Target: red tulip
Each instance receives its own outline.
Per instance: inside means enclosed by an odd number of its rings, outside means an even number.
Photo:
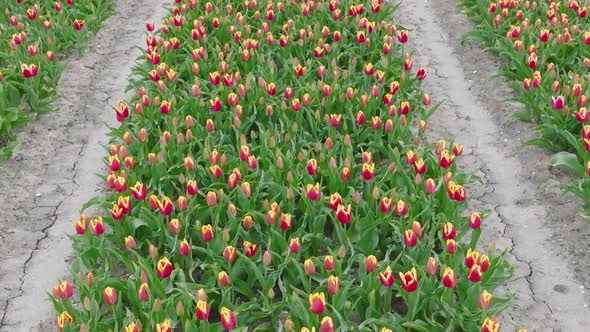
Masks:
[[[437,264],[438,266],[436,259],[433,257],[429,257],[425,267],[426,274],[427,273],[431,275],[432,275],[436,274],[437,270]]]
[[[403,200],[399,200],[396,205],[396,209],[395,210],[396,214],[398,217],[402,217],[406,215],[408,211],[408,206]]]
[[[365,260],[365,270],[369,273],[373,272],[376,268],[378,263],[376,257],[373,255],[369,255]]]
[[[410,293],[415,291],[416,290],[418,285],[418,281],[417,277],[416,270],[417,269],[413,268],[411,270],[403,274],[400,272],[399,274],[402,287],[404,290]]]
[[[172,329],[171,322],[167,319],[160,323],[156,324],[156,332],[172,332]]]
[[[126,326],[125,327],[124,332],[140,332],[140,330],[138,326],[133,322],[131,323],[130,323]]]
[[[281,217],[280,226],[281,229],[286,231],[292,227],[292,216],[289,214],[283,213]]]
[[[397,32],[398,41],[401,43],[406,43],[408,40],[408,34],[406,30],[401,30]]]
[[[221,323],[224,329],[229,330],[231,330],[235,328],[237,324],[237,320],[235,315],[232,311],[225,307],[221,307],[220,311]]]
[[[243,242],[243,247],[244,255],[247,257],[253,257],[255,254],[256,256],[258,246],[255,244],[245,241]]]
[[[322,314],[324,312],[325,308],[325,296],[323,292],[315,292],[317,293],[310,294],[309,297],[309,301],[310,309],[311,313],[318,315]]]
[[[207,242],[213,239],[214,235],[212,226],[209,224],[205,225],[202,225],[201,228],[201,237],[203,241]]]
[[[95,236],[96,235],[100,235],[104,233],[105,229],[104,223],[102,217],[98,217],[90,220],[90,223],[91,229]]]
[[[344,224],[346,224],[350,223],[352,215],[352,209],[350,204],[346,207],[342,204],[337,207],[336,214],[338,221]]]
[[[339,289],[339,278],[336,276],[329,276],[328,279],[327,283],[327,287],[328,293],[332,295],[336,295],[338,293]]]
[[[453,239],[456,237],[456,230],[453,224],[449,222],[443,224],[442,231],[442,236],[444,240]]]
[[[171,274],[173,269],[173,265],[172,264],[168,259],[167,257],[162,257],[158,262],[156,268],[157,273],[159,277],[159,278],[163,279],[168,278]]]
[[[335,330],[334,323],[333,319],[329,316],[324,316],[326,317],[323,317],[320,323],[320,332],[334,332]]]
[[[113,305],[117,303],[118,297],[116,289],[112,287],[106,287],[103,292],[103,298],[106,304],[109,305]]]
[[[378,273],[380,280],[383,286],[388,287],[388,288],[392,286],[395,280],[394,279],[394,274],[390,267],[389,266],[384,270],[386,271],[380,272]]]
[[[493,319],[491,319],[488,317],[487,316],[482,326],[482,332],[498,332],[500,328],[500,324],[496,321]]]
[[[125,246],[126,248],[130,250],[134,250],[136,247],[136,242],[132,235],[128,235],[130,236],[126,236],[124,240]]]
[[[300,249],[300,242],[299,238],[295,237],[297,238],[292,238],[290,241],[289,247],[289,251],[292,253],[297,253]]]
[[[415,247],[417,244],[417,237],[416,233],[413,230],[409,229],[411,230],[406,230],[404,233],[404,242],[406,246],[407,247],[412,248],[410,247]]]
[[[388,197],[385,197],[381,199],[380,204],[380,210],[384,213],[388,213],[391,211],[393,203],[393,200]]]
[[[478,212],[474,212],[470,215],[469,220],[469,224],[470,228],[475,229],[476,229],[480,228],[481,222],[481,217],[479,213]]]
[[[375,175],[375,167],[374,163],[363,163],[362,166],[362,175],[364,179],[368,181],[373,179]]]
[[[445,287],[450,288],[455,288],[457,282],[457,278],[455,272],[449,267],[447,267],[444,271],[443,273],[442,282]]]
[[[210,312],[208,303],[207,302],[202,300],[198,300],[197,303],[196,307],[195,312],[197,319],[202,320],[208,320]]]
[[[83,20],[74,19],[73,26],[75,30],[79,31],[83,29],[85,21]]]
[[[148,283],[144,282],[140,285],[140,286],[138,290],[138,298],[141,300],[139,301],[145,302],[149,300],[149,287]]]
[[[190,245],[186,239],[184,239],[180,242],[179,247],[179,253],[183,256],[187,256],[189,255],[191,250],[191,246]]]
[[[563,108],[565,105],[565,100],[563,96],[559,96],[557,97],[551,96],[551,102],[553,109],[558,110],[563,109]]]
[[[482,279],[482,273],[480,265],[474,264],[471,268],[468,275],[468,279],[473,282],[476,283],[480,282]]]
[[[488,291],[484,289],[480,294],[478,298],[478,306],[479,308],[484,310],[489,308],[493,297],[492,296]]]
[[[30,78],[36,76],[38,72],[38,66],[34,64],[21,64],[21,69],[22,75],[26,78]]]
[[[60,315],[56,317],[55,322],[56,326],[60,332],[64,330],[64,329],[68,324],[69,326],[73,325],[73,319],[71,315],[69,315],[69,313],[65,311],[63,311]]]
[[[230,283],[229,275],[224,271],[222,271],[218,273],[218,282],[220,286],[225,287],[229,285]]]

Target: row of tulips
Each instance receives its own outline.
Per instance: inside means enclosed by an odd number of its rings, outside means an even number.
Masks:
[[[220,1],[177,0],[155,34],[149,21],[145,49],[129,86],[137,92],[129,101],[120,101],[113,109],[121,127],[113,129],[104,179],[111,194],[91,200],[83,209],[93,205],[104,212],[76,220],[72,241],[78,254],[71,279],[58,282],[51,295],[57,312],[56,325],[60,330],[191,331],[213,331],[251,328],[257,331],[347,331],[351,330],[398,331],[499,331],[497,315],[510,301],[493,291],[510,277],[511,268],[493,247],[484,253],[477,246],[485,213],[468,210],[465,184],[471,177],[456,168],[464,147],[444,140],[427,143],[426,131],[435,106],[419,86],[428,73],[403,51],[409,33],[390,23],[394,7],[390,2],[350,0],[312,1]]]
[[[50,103],[55,99],[55,88],[61,72],[56,56],[64,51],[75,49],[81,50],[87,42],[89,32],[98,30],[102,21],[111,13],[111,1],[93,0],[66,0],[58,1],[20,0],[3,0],[0,9],[0,148],[0,159],[8,158],[16,144],[13,133],[14,128],[25,124],[32,114],[51,111]]]
[[[466,9],[466,13],[477,25],[477,30],[467,35],[482,40],[489,49],[499,54],[506,64],[504,75],[511,79],[511,84],[520,95],[514,99],[525,105],[525,111],[516,113],[520,119],[540,123],[535,128],[540,133],[539,137],[532,139],[530,143],[543,146],[557,152],[552,159],[553,166],[566,166],[578,174],[580,179],[563,187],[579,196],[584,202],[584,215],[590,216],[590,134],[588,99],[590,92],[590,21],[588,17],[590,2],[583,0],[550,1],[494,0],[463,0],[462,4]]]

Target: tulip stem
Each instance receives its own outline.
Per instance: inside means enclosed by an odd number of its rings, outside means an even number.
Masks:
[[[385,295],[384,312],[387,313],[391,312],[392,311],[391,306],[392,308],[392,296],[393,292],[391,288],[387,288],[386,294]]]

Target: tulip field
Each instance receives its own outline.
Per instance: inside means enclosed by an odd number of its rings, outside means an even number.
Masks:
[[[163,22],[147,22],[144,48],[128,85],[134,96],[117,102],[111,113],[121,125],[111,129],[103,181],[110,190],[85,204],[79,219],[74,222],[72,275],[49,290],[56,313],[55,325],[59,331],[215,331],[228,330],[281,331],[499,331],[498,314],[510,305],[510,298],[496,291],[510,278],[512,270],[502,252],[477,246],[487,212],[468,209],[469,194],[464,187],[473,177],[456,166],[463,152],[462,142],[429,141],[428,123],[436,120],[436,106],[419,86],[429,73],[410,54],[411,33],[391,22],[396,5],[381,0],[281,1],[218,1],[175,0]],[[47,62],[24,62],[22,76],[35,66],[33,81],[46,76]],[[20,87],[32,80],[5,74]],[[574,97],[571,91],[565,98],[570,105]],[[570,68],[583,68],[575,60]],[[577,44],[582,33],[571,37]]]
[[[90,32],[98,30],[102,21],[111,14],[111,1],[93,0],[41,1],[15,0],[2,1],[0,16],[0,87],[0,160],[8,158],[17,144],[13,131],[17,127],[23,126],[34,114],[52,111],[51,102],[55,100],[55,88],[62,69],[58,59],[61,53],[75,50],[82,51],[87,41]]]
[[[481,40],[489,50],[497,54],[503,59],[506,66],[502,73],[512,81],[511,86],[520,93],[514,100],[525,104],[526,110],[514,114],[522,120],[538,123],[535,129],[539,132],[539,136],[528,143],[543,146],[555,152],[552,162],[554,166],[564,166],[576,173],[581,179],[562,185],[564,189],[573,192],[583,201],[584,215],[590,217],[590,132],[588,104],[590,73],[590,22],[588,16],[588,3],[583,0],[555,1],[528,1],[506,0],[497,1],[481,0],[463,0],[462,2],[467,14],[478,27],[466,37]]]

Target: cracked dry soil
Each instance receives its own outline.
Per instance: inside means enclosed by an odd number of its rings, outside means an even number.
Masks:
[[[563,194],[552,186],[572,179],[558,170],[549,170],[550,155],[547,151],[523,144],[534,136],[533,125],[518,121],[511,114],[521,106],[503,101],[514,94],[497,75],[501,64],[497,58],[484,52],[478,43],[461,44],[462,35],[474,28],[457,7],[457,0],[402,0],[396,18],[399,23],[412,30],[410,45],[416,65],[426,67],[430,73],[423,85],[425,90],[432,93],[434,102],[448,98],[430,123],[436,134],[462,143],[465,147],[464,157],[459,160],[462,168],[477,175],[480,180],[470,185],[473,209],[491,209],[491,215],[485,220],[483,244],[495,246],[498,250],[507,249],[507,258],[514,267],[514,276],[504,291],[516,294],[514,304],[500,318],[504,331],[514,331],[522,327],[532,331],[560,331],[569,332],[586,331],[590,325],[587,288],[590,282],[588,256],[590,224],[578,216],[580,202],[572,195]],[[488,250],[483,245],[480,250]]]
[[[0,331],[48,331],[53,329],[53,309],[47,295],[59,278],[66,277],[72,252],[71,243],[67,236],[73,232],[72,223],[78,216],[82,204],[102,190],[103,186],[99,177],[95,175],[102,169],[104,152],[101,146],[107,143],[107,125],[115,125],[111,106],[123,97],[131,67],[140,53],[137,47],[143,47],[144,35],[144,24],[146,20],[160,21],[165,13],[160,0],[133,1],[129,0],[114,0],[115,14],[104,22],[104,27],[93,37],[88,50],[82,55],[71,55],[64,62],[66,66],[58,86],[59,99],[54,105],[60,111],[41,115],[30,122],[26,129],[18,134],[21,148],[9,161],[0,165],[0,227],[0,311]]]

